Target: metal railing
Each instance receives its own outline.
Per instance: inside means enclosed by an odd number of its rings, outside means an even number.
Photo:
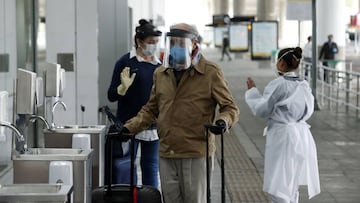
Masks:
[[[333,110],[337,113],[344,113],[349,114],[354,113],[356,117],[359,117],[360,107],[360,72],[352,72],[352,61],[340,60],[334,60],[332,61],[327,61],[327,67],[321,61],[317,66],[316,93],[318,104],[320,108],[327,108]],[[299,74],[307,80],[312,84],[312,75],[311,77],[312,64],[307,62],[302,62],[300,65]]]

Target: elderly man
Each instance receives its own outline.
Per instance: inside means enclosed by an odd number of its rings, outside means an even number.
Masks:
[[[163,65],[154,72],[154,81],[150,98],[137,115],[124,124],[124,132],[136,133],[145,129],[155,121],[157,122],[160,145],[159,153],[160,157],[159,164],[161,187],[165,203],[201,203],[206,202],[206,141],[204,125],[213,122],[224,129],[228,129],[238,120],[239,112],[220,68],[215,64],[207,60],[200,52],[199,41],[200,37],[195,27],[183,23],[172,25],[166,36],[166,45]],[[217,105],[219,112],[216,114]]]

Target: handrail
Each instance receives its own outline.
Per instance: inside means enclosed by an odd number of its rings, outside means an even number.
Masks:
[[[336,60],[334,64],[329,64],[328,66],[324,66],[320,61],[316,68],[317,72],[316,83],[316,95],[318,99],[318,104],[323,108],[327,108],[331,110],[335,110],[337,113],[344,111],[347,113],[355,112],[355,116],[359,117],[360,111],[360,73],[352,70],[352,60]],[[299,72],[300,76],[306,78],[311,84],[312,76],[311,78],[312,63],[302,61],[300,65]]]

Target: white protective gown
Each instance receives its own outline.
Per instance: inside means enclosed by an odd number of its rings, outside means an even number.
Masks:
[[[309,128],[311,127],[304,121],[309,119],[313,112],[314,106],[314,99],[307,81],[297,79],[295,73],[289,72],[283,76],[279,77],[272,81],[265,87],[263,95],[260,94],[259,90],[255,87],[246,91],[245,98],[254,115],[268,119],[267,127],[264,132],[266,136],[264,182],[263,190],[268,193],[282,198],[288,201],[298,189],[298,185],[308,185],[308,191],[309,199],[320,193],[320,185],[317,158],[316,146]]]

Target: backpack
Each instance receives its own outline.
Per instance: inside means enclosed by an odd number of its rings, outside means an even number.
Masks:
[[[330,49],[333,54],[339,53],[338,52],[338,48],[336,43],[332,42],[330,45]]]

